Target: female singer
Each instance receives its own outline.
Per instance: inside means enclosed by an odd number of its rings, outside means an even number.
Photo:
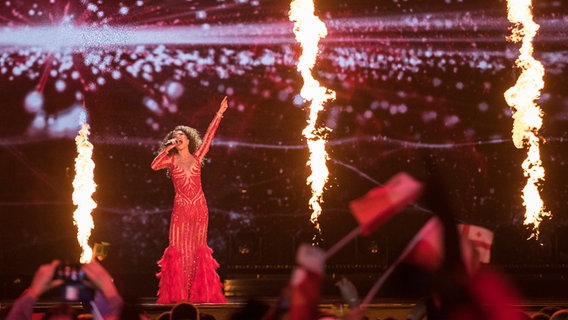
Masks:
[[[169,235],[169,244],[159,262],[160,272],[156,275],[159,279],[158,297],[157,302],[163,304],[172,304],[184,301],[196,303],[226,303],[220,278],[216,271],[219,265],[212,255],[212,249],[207,245],[208,209],[201,183],[201,175],[202,161],[209,149],[210,145],[223,114],[228,106],[226,96],[221,103],[220,107],[208,128],[202,140],[196,129],[186,126],[179,125],[165,137],[160,146],[159,153],[151,163],[151,168],[155,170],[166,169],[167,175],[171,178],[175,192],[173,209],[171,217]]]

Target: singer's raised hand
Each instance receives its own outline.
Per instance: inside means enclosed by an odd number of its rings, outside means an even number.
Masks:
[[[221,116],[227,109],[228,107],[228,100],[227,96],[225,96],[220,105],[218,112]]]

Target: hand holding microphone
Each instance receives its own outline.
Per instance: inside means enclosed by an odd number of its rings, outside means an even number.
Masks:
[[[167,141],[166,140],[165,146],[175,145],[180,143],[181,141],[177,139],[171,139]]]

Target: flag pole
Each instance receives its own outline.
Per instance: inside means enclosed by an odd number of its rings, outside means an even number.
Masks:
[[[328,250],[326,252],[326,259],[328,259],[335,254],[348,243],[358,235],[359,235],[361,231],[361,227],[359,226],[358,226],[337,242]]]
[[[430,224],[433,218],[430,218],[423,226],[419,232],[415,235],[407,245],[405,249],[399,256],[391,266],[385,271],[369,291],[361,303],[361,306],[364,306],[370,303],[373,298],[389,276],[390,276],[396,267],[408,256],[411,251],[422,238],[423,234],[426,230],[424,228]]]
[[[400,262],[400,256],[395,263],[392,264],[381,276],[369,291],[365,297],[362,301],[360,305],[361,308],[363,308],[370,303],[373,298],[384,283],[393,272],[396,267]]]

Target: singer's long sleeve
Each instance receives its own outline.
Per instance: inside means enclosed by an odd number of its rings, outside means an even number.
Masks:
[[[162,152],[155,157],[151,164],[151,168],[156,171],[168,167],[171,161],[171,157],[168,154],[166,150],[163,150]]]
[[[220,122],[222,117],[221,113],[217,112],[214,118],[210,124],[204,136],[202,143],[195,153],[195,156],[200,162],[209,150],[211,143]]]

